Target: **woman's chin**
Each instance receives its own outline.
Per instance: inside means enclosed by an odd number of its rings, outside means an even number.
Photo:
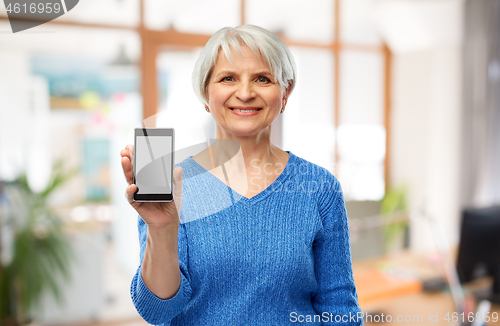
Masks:
[[[258,126],[253,125],[251,126],[239,126],[225,129],[225,133],[238,137],[255,137],[259,135],[259,133],[263,131],[263,129]]]

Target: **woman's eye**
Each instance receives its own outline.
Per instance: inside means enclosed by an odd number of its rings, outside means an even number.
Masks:
[[[269,78],[265,77],[260,77],[259,76],[258,81],[262,83],[266,83],[270,81]]]
[[[229,82],[233,81],[233,77],[225,77],[220,81]]]

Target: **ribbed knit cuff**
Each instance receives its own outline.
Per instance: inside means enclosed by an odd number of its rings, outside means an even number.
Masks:
[[[161,299],[151,292],[149,288],[145,284],[140,269],[137,276],[136,292],[135,295],[133,294],[132,298],[139,314],[146,321],[151,324],[160,324],[168,322],[180,313],[191,298],[192,290],[189,282],[182,272],[180,273],[181,277],[181,281],[180,286],[175,296],[169,299]]]

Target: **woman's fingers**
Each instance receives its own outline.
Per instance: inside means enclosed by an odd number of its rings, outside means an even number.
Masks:
[[[133,182],[133,150],[134,146],[132,145],[127,145],[126,148],[121,151],[120,154],[122,157],[122,161],[121,159],[122,166],[127,183],[132,184]]]
[[[126,146],[126,148],[129,152],[130,154],[129,159],[130,157],[131,162],[134,162],[134,145],[130,144]]]
[[[126,189],[125,196],[130,204],[134,204],[133,197],[134,194],[137,190],[137,186],[134,184],[130,184]]]
[[[125,156],[123,158],[122,156],[121,162],[123,170],[125,177],[126,180],[129,185],[133,183],[133,169],[132,164],[129,158]]]
[[[128,157],[132,162],[133,160],[133,151],[130,151],[129,146],[131,146],[132,145],[127,145],[125,149],[121,150],[120,155],[123,157]]]

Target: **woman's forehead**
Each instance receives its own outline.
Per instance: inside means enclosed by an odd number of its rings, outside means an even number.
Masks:
[[[242,44],[239,49],[235,49],[234,47],[230,47],[228,55],[226,55],[225,51],[221,48],[218,54],[216,62],[214,67],[215,69],[219,68],[223,66],[228,66],[239,67],[243,64],[246,66],[251,64],[260,68],[271,70],[269,66],[264,59],[261,53],[257,54],[250,49],[246,44]]]

